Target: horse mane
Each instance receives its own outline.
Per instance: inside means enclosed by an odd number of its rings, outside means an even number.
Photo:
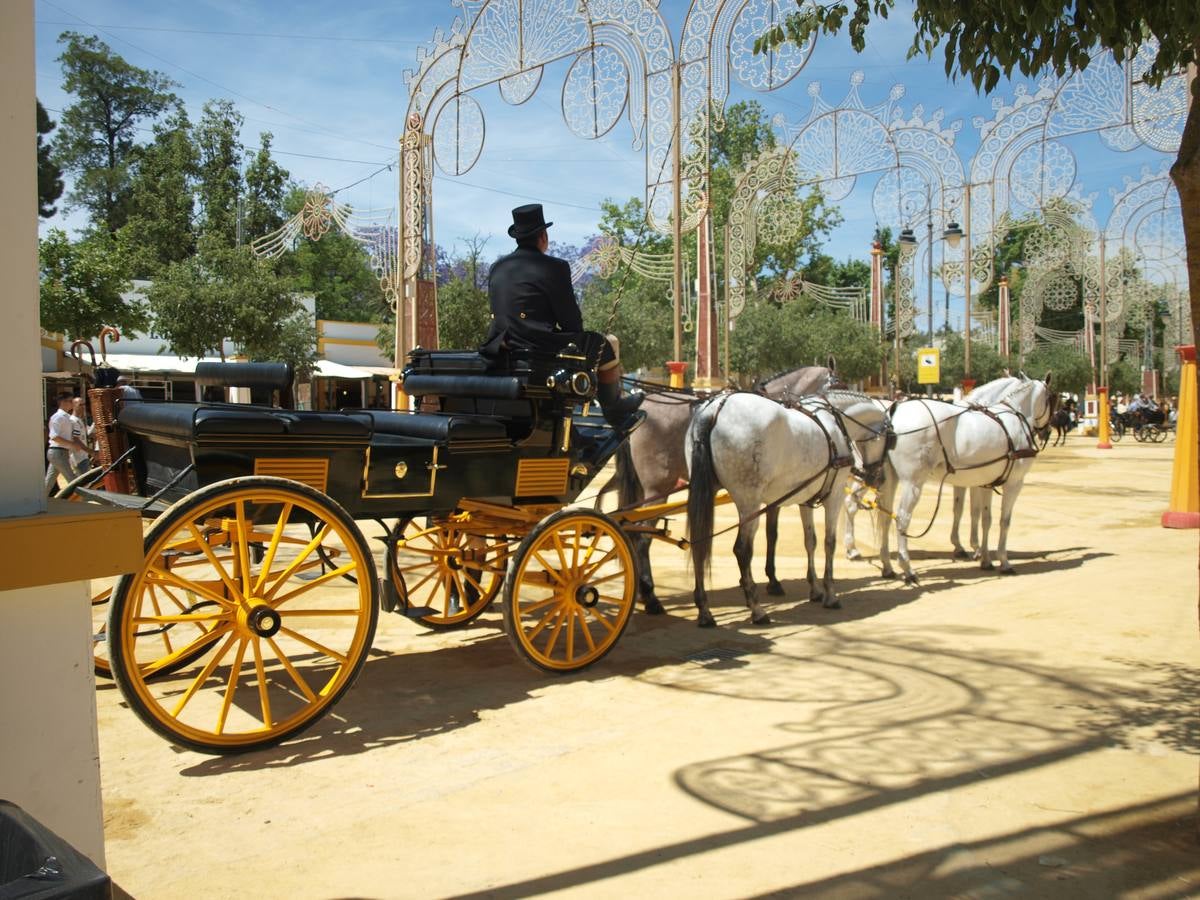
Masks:
[[[821,368],[828,368],[821,366],[805,366],[797,366],[791,369],[780,371],[771,376],[759,379],[755,381],[752,387],[755,391],[767,391],[773,383],[806,369]]]

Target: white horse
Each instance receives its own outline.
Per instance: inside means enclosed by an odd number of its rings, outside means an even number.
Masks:
[[[848,559],[859,560],[863,556],[856,546],[855,529],[855,515],[860,508],[864,508],[870,488],[878,489],[881,485],[858,479],[850,483],[845,499],[844,548]],[[985,406],[1002,401],[1004,396],[1024,383],[1019,377],[1004,376],[980,386],[963,398],[962,403]],[[953,487],[953,515],[950,538],[954,550],[953,557],[959,559],[972,558],[963,547],[959,538],[959,531],[967,488]],[[975,558],[979,557],[978,528],[981,511],[973,506],[971,520],[970,543]],[[918,433],[932,444],[937,442],[937,433],[931,428]],[[876,399],[876,403],[886,410],[891,408],[891,401]]]
[[[755,394],[737,393],[714,397],[696,411],[684,440],[689,469],[688,524],[695,577],[695,599],[700,627],[715,626],[703,582],[713,538],[713,500],[717,487],[724,487],[732,498],[739,516],[734,552],[739,565],[741,586],[754,624],[769,624],[769,615],[759,605],[751,570],[753,540],[764,504],[770,510],[790,501],[800,504],[808,562],[809,600],[822,602],[826,608],[840,608],[833,585],[833,561],[841,497],[852,460],[852,443],[860,446],[867,465],[880,465],[885,451],[885,416],[865,395],[839,390],[802,398],[790,408]],[[813,558],[816,545],[813,506],[825,505],[825,572],[818,585]]]
[[[884,577],[893,577],[888,542],[888,510],[894,510],[898,536],[898,551],[906,583],[915,583],[908,552],[908,530],[924,484],[932,476],[939,476],[944,483],[972,489],[972,501],[977,502],[982,515],[981,568],[993,568],[987,546],[991,518],[989,488],[1000,487],[1003,496],[997,553],[1003,574],[1015,574],[1007,558],[1007,539],[1013,507],[1036,454],[1033,432],[1048,423],[1057,397],[1049,391],[1050,373],[1043,382],[1021,376],[1000,402],[984,407],[915,399],[896,404],[891,413],[897,443],[888,456],[884,485],[881,493],[878,522],[881,539],[880,555]],[[932,431],[935,439],[930,441],[926,432]]]

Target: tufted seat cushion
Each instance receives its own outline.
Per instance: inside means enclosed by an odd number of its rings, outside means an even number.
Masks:
[[[440,441],[503,440],[508,436],[503,422],[487,417],[477,417],[423,413],[387,412],[373,411],[370,415],[374,421],[375,433]]]

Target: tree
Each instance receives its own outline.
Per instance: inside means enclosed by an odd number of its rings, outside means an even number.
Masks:
[[[1096,50],[1108,49],[1121,60],[1152,38],[1158,43],[1155,59],[1143,80],[1155,88],[1167,75],[1200,63],[1200,5],[1194,2],[1166,3],[1156,0],[1061,0],[1015,0],[1003,3],[960,3],[955,0],[916,0],[914,13],[915,33],[909,57],[922,53],[930,57],[941,47],[947,76],[969,78],[976,89],[990,94],[1002,75],[1009,78],[1015,70],[1031,78],[1050,71],[1059,76],[1085,69]],[[1193,77],[1190,88],[1192,100],[1171,175],[1180,197],[1188,264],[1193,327],[1200,328],[1200,78]],[[866,27],[873,15],[886,18],[896,0],[834,0],[826,4],[805,4],[755,42],[756,52],[787,41],[802,42],[818,30],[835,35],[853,8],[848,27],[851,44],[858,53],[864,49]]]
[[[298,370],[312,363],[316,331],[289,285],[272,271],[270,265],[254,258],[247,247],[226,247],[220,237],[210,235],[202,238],[196,255],[168,266],[148,290],[147,297],[154,322],[153,333],[165,339],[172,353],[186,357],[199,357],[211,354],[224,356],[223,345],[226,338],[253,360],[291,362]]]
[[[273,135],[269,132],[263,132],[260,136],[260,147],[248,165],[245,175],[245,198],[243,203],[242,240],[248,243],[279,228],[284,223],[284,199],[289,179],[289,173],[275,162],[270,152]]]
[[[1120,359],[1110,363],[1108,382],[1110,396],[1119,393],[1125,394],[1140,393],[1143,388],[1141,371],[1140,366],[1126,359]]]
[[[238,136],[244,119],[229,100],[209,100],[204,104],[201,117],[193,133],[198,153],[198,166],[199,234],[219,241],[227,247],[235,246],[237,235],[238,202],[243,190],[243,181],[240,169],[243,147]]]
[[[71,338],[93,339],[105,325],[112,325],[123,331],[145,330],[148,321],[144,305],[135,298],[127,301],[120,296],[131,288],[127,252],[106,230],[94,230],[74,244],[61,229],[51,229],[39,246],[41,327],[47,331],[63,333]]]
[[[198,169],[198,155],[191,139],[191,125],[181,104],[162,122],[156,125],[154,142],[136,149],[134,172],[129,188],[127,220],[121,231],[132,253],[133,273],[135,277],[152,278],[166,265],[181,261],[195,253],[196,245],[193,217],[193,188]]]
[[[356,240],[337,229],[331,229],[318,240],[301,240],[293,251],[280,258],[280,270],[291,279],[293,290],[314,296],[316,317],[320,319],[357,322],[382,322],[388,312],[387,303],[378,277],[363,246]],[[303,207],[307,193],[301,188],[293,186],[283,198],[283,209],[287,216],[296,215]]]
[[[38,215],[42,218],[49,218],[55,215],[56,211],[54,204],[62,194],[64,187],[61,179],[62,171],[51,159],[52,146],[48,143],[43,143],[43,135],[48,135],[57,125],[50,118],[39,100],[36,107],[38,178]]]
[[[1069,345],[1053,344],[1038,347],[1026,356],[1022,368],[1027,374],[1041,378],[1048,371],[1052,372],[1054,386],[1059,390],[1083,396],[1092,382],[1093,376],[1090,360],[1085,352]]]
[[[170,92],[177,85],[164,75],[132,66],[96,37],[64,32],[58,40],[67,46],[59,58],[64,74],[63,89],[77,98],[62,113],[60,131],[55,143],[55,163],[73,177],[73,188],[68,198],[68,208],[85,208],[93,225],[116,232],[125,222],[135,132],[146,121],[155,119],[178,99]]]

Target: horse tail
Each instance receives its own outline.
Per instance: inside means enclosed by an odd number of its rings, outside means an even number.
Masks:
[[[692,451],[687,508],[687,518],[691,555],[694,570],[698,573],[705,571],[711,555],[716,480],[711,449],[711,434],[717,419],[715,412],[706,407],[697,412],[692,424]]]
[[[615,463],[615,474],[605,488],[612,486],[614,481],[618,494],[618,502],[622,508],[632,507],[640,502],[643,498],[642,486],[634,464],[631,446],[629,441],[625,441],[617,451]]]

